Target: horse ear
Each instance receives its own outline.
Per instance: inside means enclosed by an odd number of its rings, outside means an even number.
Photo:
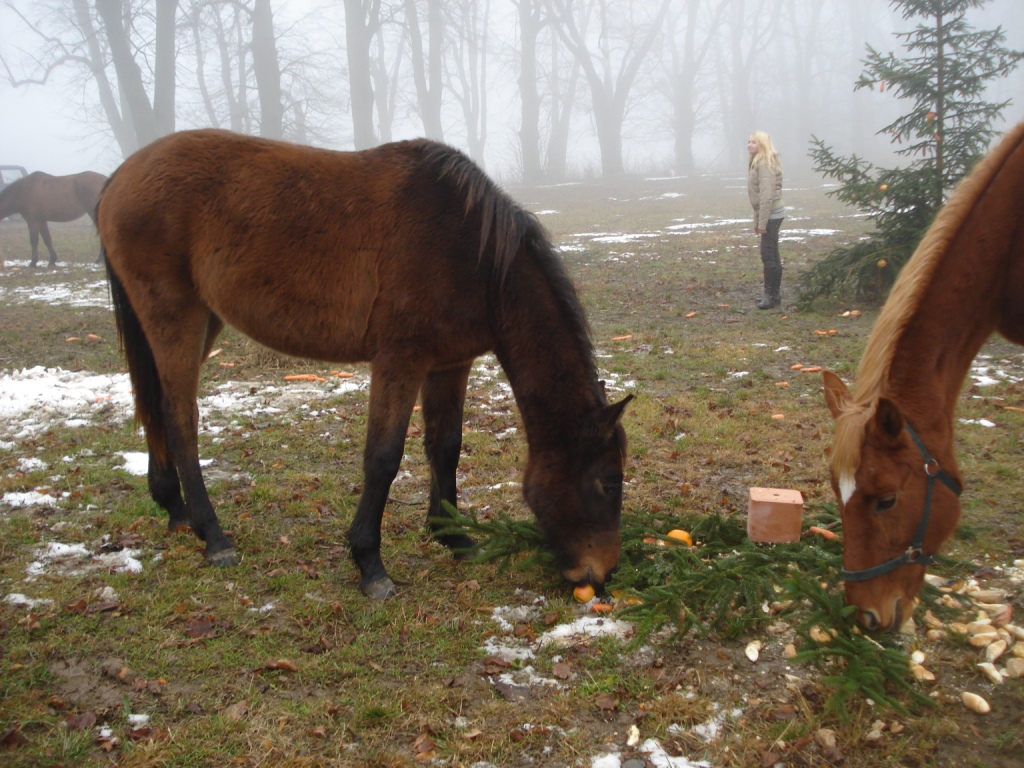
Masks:
[[[833,418],[837,418],[851,400],[852,396],[848,388],[842,380],[834,373],[828,370],[824,370],[822,374],[824,385],[824,394],[826,402]]]
[[[599,426],[610,434],[621,418],[627,405],[635,396],[630,394],[617,403],[605,406],[600,410],[597,417]]]
[[[894,439],[900,435],[904,428],[905,420],[897,404],[887,397],[880,397],[877,401],[873,418],[875,427],[882,435]]]

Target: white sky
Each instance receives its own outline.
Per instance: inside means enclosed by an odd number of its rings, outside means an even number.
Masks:
[[[90,129],[86,115],[70,113],[66,101],[59,96],[67,86],[58,81],[43,87],[38,86],[13,88],[0,78],[0,164],[22,165],[31,170],[42,170],[59,175],[88,170],[109,173],[117,167],[121,159],[113,140]],[[975,21],[978,28],[990,28],[1002,23],[1007,35],[1006,46],[1024,49],[1024,14],[1015,13],[1017,3],[1010,0],[992,0]],[[1024,79],[1024,71],[1019,70],[1013,77],[1001,84],[996,84],[988,91],[991,100],[1012,98],[1017,102],[1008,109],[1005,116],[1011,124],[1024,118],[1024,95],[1019,92]],[[17,61],[18,37],[20,24],[9,9],[0,5],[0,51]],[[279,25],[290,23],[324,0],[276,0],[274,4],[275,20]],[[490,122],[489,156],[506,137],[498,137],[503,122],[495,115]],[[325,15],[320,11],[316,15],[325,19],[320,31],[340,38],[341,30],[331,30],[330,26],[339,15],[335,12]],[[22,0],[14,0],[19,7],[25,8],[31,4]],[[492,100],[492,108],[499,109],[499,100]],[[908,23],[902,22],[896,26],[905,29]]]

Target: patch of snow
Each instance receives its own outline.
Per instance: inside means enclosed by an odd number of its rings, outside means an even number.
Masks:
[[[583,616],[570,623],[559,625],[541,635],[538,639],[538,647],[545,647],[551,644],[555,644],[560,646],[569,645],[582,638],[608,636],[624,639],[630,635],[633,629],[633,625],[627,622],[595,616]]]
[[[19,593],[10,593],[4,597],[3,601],[17,608],[25,608],[32,609],[39,606],[49,606],[53,604],[52,599],[36,599],[30,598],[23,594]]]
[[[984,418],[980,419],[966,419],[960,418],[960,423],[968,425],[974,424],[989,428],[997,426],[996,424]]]
[[[136,557],[140,552],[128,548],[117,552],[91,553],[83,543],[65,544],[57,542],[50,542],[36,551],[35,555],[36,559],[26,569],[27,581],[31,581],[38,577],[56,570],[66,575],[81,575],[88,572],[102,570],[104,571],[138,573],[142,572],[142,564]]]
[[[675,757],[668,754],[658,741],[654,739],[648,739],[639,746],[638,751],[644,753],[648,763],[656,768],[710,768],[710,764],[706,761],[692,761],[683,756]],[[622,762],[619,753],[608,753],[592,759],[591,768],[621,768]]]
[[[18,508],[32,506],[56,506],[58,500],[51,495],[34,491],[26,492],[10,492],[6,493],[0,499],[0,503],[8,505],[14,508]]]

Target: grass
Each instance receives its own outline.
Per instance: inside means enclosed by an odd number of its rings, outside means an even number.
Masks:
[[[724,178],[626,182],[613,189],[597,184],[511,192],[538,211],[558,243],[580,246],[565,256],[588,311],[603,373],[615,395],[637,392],[624,421],[629,438],[623,566],[610,588],[644,602],[612,612],[636,627],[627,643],[601,638],[535,649],[535,658],[498,665],[484,649],[487,639],[514,642],[490,617],[497,606],[522,610],[515,632],[528,639],[585,614],[542,556],[519,487],[526,446],[514,404],[498,399],[491,381],[470,386],[460,478],[460,506],[492,548],[481,562],[458,562],[424,535],[428,477],[419,433],[412,431],[384,521],[384,559],[402,591],[398,599],[374,605],[360,597],[343,539],[360,492],[365,392],[307,402],[308,409],[214,420],[225,430],[201,434],[200,454],[218,460],[209,487],[221,521],[236,539],[243,563],[228,572],[206,567],[194,537],[168,532],[141,479],[117,470],[121,452],[145,450],[132,424],[101,420],[84,427],[53,426],[0,453],[0,494],[46,487],[68,495],[59,507],[0,508],[0,591],[49,600],[30,609],[0,602],[0,747],[5,765],[315,765],[408,766],[434,759],[445,765],[585,765],[605,751],[634,755],[626,741],[631,724],[671,752],[716,766],[791,765],[1010,765],[1024,744],[1021,683],[986,684],[975,667],[978,653],[956,637],[931,642],[922,635],[884,639],[885,653],[852,631],[832,582],[839,547],[814,540],[766,549],[744,541],[744,517],[749,486],[797,488],[806,498],[807,523],[835,524],[825,460],[832,428],[816,376],[791,371],[793,363],[822,365],[851,380],[877,308],[830,303],[792,312],[796,275],[834,246],[856,240],[862,226],[812,185],[786,193],[793,208],[783,230],[836,229],[839,233],[784,241],[786,312],[753,310],[760,279],[755,240],[742,225],[696,230],[666,230],[710,216],[745,218],[746,201]],[[1024,384],[965,387],[958,416],[996,421],[997,427],[959,426],[957,452],[965,478],[964,521],[938,573],[1007,585],[995,568],[1021,556],[1018,467],[1024,413]],[[58,252],[69,257],[56,271],[9,268],[1,274],[0,370],[43,365],[109,373],[122,370],[112,320],[105,308],[54,306],[10,294],[16,288],[96,282],[94,237],[84,223],[53,228]],[[203,376],[203,393],[230,380],[281,387],[286,372],[328,372],[333,366],[268,355],[229,330]],[[24,580],[38,547],[51,540],[139,550],[141,574],[83,573]],[[905,680],[905,653],[924,649],[939,680],[928,686]],[[27,257],[23,224],[0,223],[0,251],[9,260]],[[676,527],[688,528],[699,545],[692,550],[643,543]],[[958,701],[963,688],[982,692],[994,705],[987,718],[967,714]],[[834,628],[843,641],[821,648],[800,637],[812,623]],[[983,351],[1021,371],[1021,350],[995,339]],[[524,677],[528,667],[554,684],[501,688],[499,673]],[[580,232],[660,233],[632,242],[598,242]],[[73,723],[89,712],[110,729],[116,745]],[[117,608],[83,613],[74,606],[96,606],[104,586],[118,594]],[[692,728],[714,722],[720,736],[706,743]],[[128,712],[150,715],[149,732],[128,724]],[[764,644],[756,665],[743,655],[751,638]],[[836,732],[834,751],[815,740],[822,727]],[[133,672],[127,681],[103,671],[120,663]],[[934,612],[951,621],[965,612],[935,604]],[[783,657],[786,641],[801,646],[800,661]],[[789,600],[793,608],[765,613],[762,604]],[[20,469],[24,457],[40,458],[46,469]]]

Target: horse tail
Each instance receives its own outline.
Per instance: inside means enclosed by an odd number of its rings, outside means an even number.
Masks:
[[[136,409],[135,418],[145,429],[150,450],[160,453],[166,449],[167,437],[163,406],[163,390],[152,349],[123,285],[106,256],[105,248],[101,245],[101,255],[106,266],[120,346],[126,360],[133,389]],[[157,461],[167,461],[167,455],[155,455]]]

